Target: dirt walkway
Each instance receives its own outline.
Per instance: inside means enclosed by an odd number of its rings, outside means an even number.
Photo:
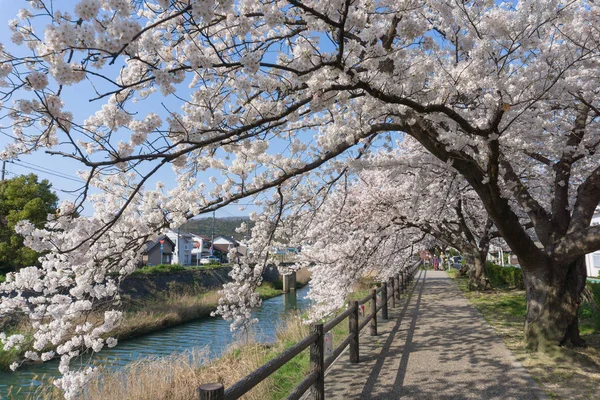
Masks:
[[[360,339],[360,364],[351,364],[348,359],[348,352],[344,353],[330,369],[325,378],[326,399],[517,399],[534,399],[546,398],[535,383],[473,306],[466,299],[445,272],[435,271],[418,271],[412,286],[395,309],[390,309],[388,321],[380,321],[378,328],[379,336],[373,337],[363,335]]]

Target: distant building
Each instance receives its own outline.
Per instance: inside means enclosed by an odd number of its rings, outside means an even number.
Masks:
[[[167,235],[161,235],[157,240],[147,243],[146,248],[142,254],[142,265],[148,265],[171,264],[173,260],[173,256],[175,244]]]
[[[242,245],[236,240],[233,237],[221,235],[216,237],[213,241],[212,245],[214,254],[220,258],[222,262],[226,263],[235,261],[237,260],[229,260],[229,253],[231,249],[236,249],[236,257],[238,258],[246,255],[246,247]]]
[[[210,239],[204,236],[185,232],[180,232],[169,230],[166,234],[175,244],[173,263],[178,263],[186,266],[199,264],[200,258],[210,255]]]

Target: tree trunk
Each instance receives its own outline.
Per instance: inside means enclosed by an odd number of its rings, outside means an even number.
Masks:
[[[469,276],[470,277],[469,284],[469,289],[481,291],[486,290],[489,286],[491,289],[491,284],[488,278],[485,270],[486,260],[486,252],[477,252],[477,254],[473,254],[469,259],[472,260],[472,264]]]
[[[542,261],[539,265],[531,266],[523,265],[524,279],[527,298],[527,312],[525,328],[525,339],[527,347],[531,350],[542,350],[549,347],[556,346],[578,347],[585,346],[585,341],[579,336],[578,317],[581,295],[585,287],[586,273],[584,256],[569,265],[562,265],[553,260]]]

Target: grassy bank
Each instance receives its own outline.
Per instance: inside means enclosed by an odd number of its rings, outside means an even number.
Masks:
[[[558,348],[546,353],[535,353],[527,352],[524,346],[524,327],[526,311],[525,291],[518,289],[507,287],[486,292],[471,292],[467,290],[468,278],[460,277],[456,278],[456,271],[449,271],[451,276],[455,277],[458,286],[469,300],[482,314],[487,321],[502,338],[504,342],[516,357],[520,361],[550,398],[563,399],[598,399],[598,387],[600,387],[600,311],[597,304],[583,303],[580,312],[580,329],[582,336],[588,343],[588,347],[575,349]]]
[[[139,301],[128,304],[124,313],[124,319],[121,325],[110,335],[121,340],[129,339],[174,326],[197,319],[210,316],[211,312],[215,310],[219,297],[218,290],[210,290],[212,291],[170,294],[145,301]],[[23,347],[20,351],[15,350],[5,351],[0,345],[0,369],[8,370],[10,364],[20,360],[29,347]],[[264,282],[257,290],[263,300],[282,294],[281,290],[276,288],[276,284]],[[31,328],[26,323],[20,323],[8,332],[15,333],[20,333],[27,336],[32,334]],[[101,319],[100,315],[91,315],[90,319]]]

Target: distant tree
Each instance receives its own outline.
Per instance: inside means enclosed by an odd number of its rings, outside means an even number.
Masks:
[[[46,180],[38,181],[38,176],[30,174],[0,182],[0,270],[3,274],[8,271],[20,269],[25,266],[39,265],[38,259],[39,253],[25,246],[23,237],[15,232],[15,225],[22,220],[28,220],[38,228],[42,228],[46,222],[48,214],[56,212],[58,199],[55,193],[51,191],[51,183]]]
[[[236,229],[239,228],[242,222],[246,222],[248,229],[252,229],[254,224],[248,217],[240,216],[238,217],[227,217],[215,218],[214,223],[214,231],[215,237],[221,235],[230,236],[237,240],[243,240],[247,233],[247,231],[241,232],[236,232]],[[199,219],[193,219],[188,221],[179,228],[181,232],[188,232],[203,235],[210,237],[213,231],[213,218],[201,218]]]

